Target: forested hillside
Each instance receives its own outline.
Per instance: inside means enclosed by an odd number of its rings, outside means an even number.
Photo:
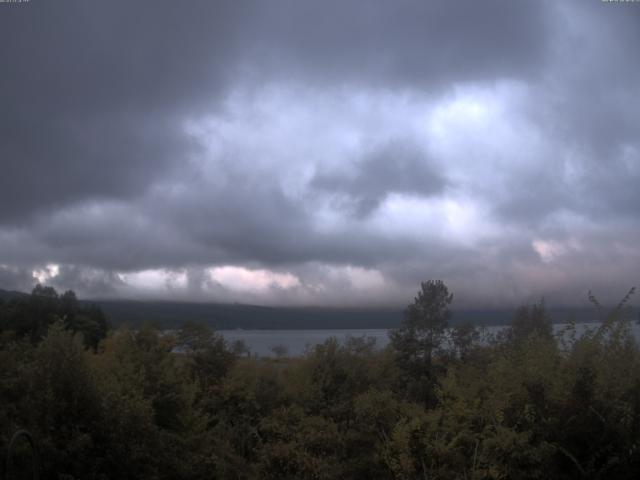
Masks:
[[[381,329],[398,328],[403,316],[403,309],[388,307],[369,308],[327,307],[272,307],[255,305],[142,300],[79,300],[81,305],[96,305],[101,309],[114,327],[125,325],[134,328],[147,324],[151,324],[160,329],[178,329],[186,320],[205,324],[216,330],[243,329],[259,329],[274,330],[291,329],[296,330],[315,329]],[[452,310],[449,323],[454,326],[469,323],[478,326],[506,325],[512,321],[514,308],[467,308]],[[599,320],[593,308],[585,307],[572,307],[552,306],[547,309],[549,319],[555,323],[562,323],[572,320],[579,322],[591,322]],[[0,289],[0,299],[7,300],[26,296],[26,293]]]
[[[402,324],[391,333],[391,345],[381,352],[367,338],[355,338],[342,345],[331,339],[300,358],[258,359],[247,354],[240,345],[231,346],[205,326],[189,323],[170,337],[152,328],[108,330],[100,309],[79,305],[71,291],[61,295],[48,288],[38,286],[31,295],[0,303],[0,445],[4,457],[11,434],[22,427],[31,431],[40,451],[42,478],[89,479],[308,479],[367,479],[637,478],[640,473],[640,351],[630,331],[629,295],[612,312],[603,312],[601,326],[578,337],[570,324],[561,337],[554,337],[543,303],[521,307],[509,328],[497,337],[485,338],[470,325],[447,330],[452,297],[443,282],[426,282],[406,310]],[[29,467],[28,451],[17,448],[15,468]]]

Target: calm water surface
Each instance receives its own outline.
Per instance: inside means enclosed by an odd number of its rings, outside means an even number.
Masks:
[[[382,348],[386,346],[389,341],[387,329],[334,329],[332,330],[222,330],[218,332],[224,336],[227,341],[232,342],[239,340],[244,341],[253,354],[260,356],[275,356],[273,348],[277,346],[285,347],[287,356],[298,356],[303,354],[307,348],[322,343],[331,337],[336,337],[340,342],[344,342],[348,337],[375,337],[377,347]],[[593,329],[597,327],[598,323],[577,323],[576,330],[578,335],[589,328]],[[504,326],[484,327],[485,334],[497,334]],[[633,322],[633,331],[637,339],[640,340],[640,326]],[[557,332],[566,327],[566,324],[555,324],[553,329]]]

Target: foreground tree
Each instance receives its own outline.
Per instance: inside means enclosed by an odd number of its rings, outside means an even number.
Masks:
[[[237,360],[237,354],[229,346],[223,337],[204,324],[186,321],[178,332],[177,339],[177,346],[183,353],[186,366],[193,379],[199,383],[204,392],[211,386],[219,384]]]
[[[421,288],[413,303],[409,305],[405,311],[404,319],[400,327],[390,332],[391,346],[394,352],[397,364],[406,377],[404,382],[407,387],[407,395],[430,404],[433,399],[433,389],[435,377],[434,366],[434,355],[441,347],[451,314],[449,307],[453,299],[453,294],[449,293],[447,286],[440,280],[431,280],[421,283]]]
[[[540,300],[538,303],[531,305],[522,305],[516,311],[511,325],[506,331],[507,339],[513,343],[520,344],[533,336],[550,341],[553,339],[553,329],[551,321],[546,310],[544,300]]]

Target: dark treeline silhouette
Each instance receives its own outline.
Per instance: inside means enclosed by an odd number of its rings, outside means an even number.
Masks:
[[[14,432],[26,428],[37,443],[41,461],[41,478],[90,479],[418,479],[637,478],[640,472],[640,352],[632,332],[627,296],[611,313],[603,312],[600,326],[584,332],[571,324],[555,337],[543,302],[520,307],[510,327],[494,337],[467,324],[448,328],[453,297],[443,282],[425,281],[384,351],[376,348],[373,338],[351,338],[342,344],[331,338],[298,358],[287,358],[286,348],[279,349],[275,359],[259,359],[249,355],[241,344],[231,345],[205,325],[189,322],[171,336],[149,326],[132,330],[122,327],[110,331],[101,310],[77,301],[72,291],[59,295],[51,288],[39,286],[31,294],[0,301],[0,449],[3,455]]]
[[[80,303],[90,303],[100,307],[115,328],[123,324],[135,328],[150,323],[162,329],[179,329],[185,319],[205,324],[216,330],[240,329],[273,329],[277,330],[290,329],[294,330],[317,329],[383,329],[398,328],[403,316],[403,308],[381,307],[371,308],[327,307],[273,307],[239,304],[201,303],[172,301],[159,301],[109,300],[101,299],[88,302],[80,300]],[[478,326],[507,325],[511,323],[513,316],[513,308],[468,308],[464,309],[452,309],[450,323],[453,326],[469,323]],[[598,312],[591,307],[549,306],[546,311],[555,322],[563,323],[572,318],[579,322],[591,322],[598,321]],[[11,292],[0,289],[0,298],[8,299],[28,295],[20,292]]]
[[[109,326],[105,315],[98,306],[79,302],[74,292],[70,290],[59,295],[54,288],[37,284],[29,296],[15,292],[6,299],[0,298],[0,331],[9,334],[16,339],[22,339],[26,338],[33,344],[39,343],[47,333],[50,326],[57,322],[63,324],[65,329],[73,333],[81,333],[85,344],[95,349],[99,341],[106,337]]]

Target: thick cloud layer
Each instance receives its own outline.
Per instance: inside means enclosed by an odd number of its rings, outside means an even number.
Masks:
[[[282,304],[402,304],[410,300],[420,280],[442,277],[456,294],[457,305],[510,305],[544,296],[553,303],[581,303],[588,288],[613,301],[640,279],[640,68],[634,52],[640,38],[640,4],[621,2],[450,2],[280,1],[100,2],[31,0],[27,3],[0,3],[0,58],[5,67],[0,79],[0,288],[28,289],[38,280],[94,297],[155,297]]]

